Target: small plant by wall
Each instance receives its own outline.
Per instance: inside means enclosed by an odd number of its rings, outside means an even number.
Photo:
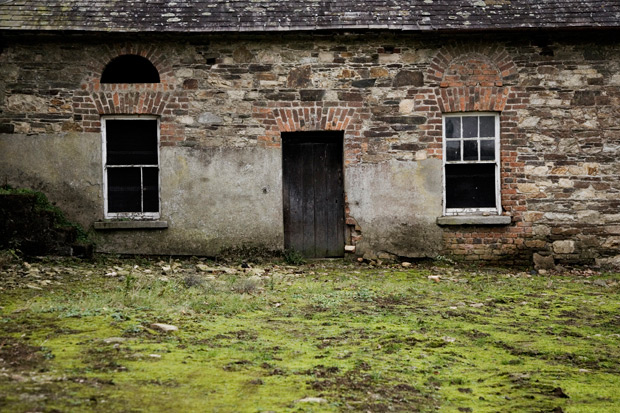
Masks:
[[[69,221],[60,209],[51,203],[43,193],[26,188],[13,188],[3,185],[0,189],[0,248],[20,252],[26,255],[64,255],[91,256],[93,248],[87,234],[79,224]]]

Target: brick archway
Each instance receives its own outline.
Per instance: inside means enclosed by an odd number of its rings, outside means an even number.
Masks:
[[[431,85],[436,87],[437,102],[442,113],[473,111],[496,111],[500,112],[504,110],[511,95],[512,88],[518,77],[517,68],[507,52],[502,47],[479,44],[468,45],[456,44],[441,49],[434,58],[427,73],[427,79]]]
[[[281,132],[312,131],[344,131],[344,150],[345,164],[359,163],[363,152],[367,146],[367,138],[362,137],[362,122],[366,115],[362,111],[361,102],[337,102],[337,106],[322,102],[307,104],[297,102],[268,102],[263,106],[256,104],[253,108],[253,117],[265,128],[265,133],[258,138],[259,144],[269,147],[281,147]]]
[[[99,132],[101,127],[100,116],[113,114],[124,115],[138,115],[143,114],[161,116],[160,129],[161,146],[170,146],[184,139],[184,127],[175,122],[175,116],[187,115],[189,107],[189,102],[185,91],[176,87],[172,67],[165,55],[164,51],[154,46],[131,44],[120,44],[110,48],[95,58],[88,68],[88,73],[81,85],[81,90],[74,94],[73,103],[74,113],[79,117],[78,121],[85,132]],[[117,56],[131,54],[141,56],[149,60],[155,67],[159,73],[161,83],[109,84],[100,83],[101,74],[108,63]]]

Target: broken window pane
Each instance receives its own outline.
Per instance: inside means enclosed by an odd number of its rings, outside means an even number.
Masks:
[[[463,138],[469,138],[478,137],[478,116],[466,116],[462,118],[463,126]]]
[[[143,212],[159,212],[159,194],[158,190],[159,184],[159,173],[158,168],[143,168]]]
[[[141,212],[141,175],[140,168],[124,167],[119,168],[110,168],[107,170],[108,176],[108,212]]]
[[[494,160],[495,158],[495,144],[494,140],[481,140],[480,143],[480,160]]]
[[[105,119],[105,141],[106,155],[105,164],[107,180],[107,213],[117,214],[121,216],[125,213],[159,213],[159,178],[158,155],[158,123],[156,119]]]
[[[495,190],[495,164],[480,164],[470,163],[468,164],[447,164],[445,169],[446,173],[446,208],[475,208],[496,207]]]
[[[495,137],[495,116],[480,116],[480,137]]]
[[[106,141],[107,165],[155,165],[158,163],[157,148],[157,120],[139,120],[141,121],[111,119],[106,121]]]
[[[463,141],[463,160],[474,160],[474,161],[478,160],[478,146],[477,141],[473,140],[471,141]]]
[[[450,161],[459,161],[461,160],[460,149],[460,141],[449,141],[447,142],[446,143],[446,152],[447,160]]]
[[[461,119],[458,117],[446,117],[445,120],[446,129],[445,131],[445,135],[447,139],[460,138],[461,136]]]

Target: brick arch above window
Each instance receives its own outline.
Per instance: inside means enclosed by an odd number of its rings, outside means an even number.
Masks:
[[[145,57],[135,54],[123,54],[111,60],[106,66],[101,74],[100,83],[105,84],[119,83],[123,84],[146,83],[160,83],[160,79],[159,72],[155,66]]]
[[[492,87],[470,86],[458,87],[442,88],[436,89],[437,98],[437,102],[442,113],[483,111],[500,112],[504,110],[508,102],[510,97],[514,95],[509,87]]]
[[[479,86],[484,87],[514,85],[518,77],[517,67],[506,50],[502,46],[478,44],[454,44],[443,48],[435,55],[428,69],[426,78],[430,85],[445,88],[469,86]]]
[[[88,74],[81,84],[81,88],[91,92],[123,90],[147,90],[166,91],[175,90],[175,78],[171,63],[167,57],[165,50],[156,46],[137,44],[119,44],[104,49],[100,54],[94,57],[88,67]],[[133,55],[147,59],[154,67],[159,75],[160,83],[101,83],[100,80],[102,74],[111,62],[120,57],[129,55]]]
[[[475,53],[471,53],[453,59],[448,67],[444,72],[439,87],[481,86],[485,87],[494,86],[503,86],[503,81],[500,69],[486,56]]]
[[[81,90],[75,91],[73,98],[73,108],[76,120],[84,132],[99,132],[101,127],[101,115],[156,115],[161,118],[160,137],[162,146],[170,146],[184,140],[184,127],[176,122],[177,117],[187,115],[189,111],[189,100],[184,89],[175,87],[175,79],[171,64],[166,56],[165,50],[155,46],[127,44],[123,44],[110,47],[95,57],[88,68],[88,73],[81,85]],[[160,83],[100,83],[101,74],[107,64],[115,58],[124,55],[138,55],[148,59],[159,72]]]

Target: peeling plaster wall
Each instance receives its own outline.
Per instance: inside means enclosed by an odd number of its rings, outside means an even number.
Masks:
[[[281,172],[281,155],[276,151],[260,148],[211,148],[202,152],[187,148],[167,147],[161,151],[161,204],[162,219],[168,222],[169,228],[165,230],[101,232],[102,245],[101,250],[112,252],[135,250],[138,245],[141,253],[156,254],[182,254],[215,256],[225,248],[249,248],[253,247],[275,250],[283,249],[283,232]]]
[[[419,162],[404,162],[395,160],[374,164],[358,164],[347,169],[345,173],[345,189],[348,195],[348,202],[351,216],[355,218],[362,230],[362,238],[358,245],[358,252],[371,257],[381,253],[398,256],[419,257],[434,257],[442,251],[442,235],[435,222],[436,218],[442,214],[442,161],[435,159],[427,159]]]
[[[102,213],[101,206],[103,201],[102,188],[101,135],[97,133],[83,133],[72,132],[68,133],[50,134],[45,133],[29,136],[21,134],[0,134],[0,185],[8,184],[14,187],[28,187],[45,193],[51,201],[59,205],[70,219],[79,223],[85,228],[91,227],[94,221],[100,218]]]

